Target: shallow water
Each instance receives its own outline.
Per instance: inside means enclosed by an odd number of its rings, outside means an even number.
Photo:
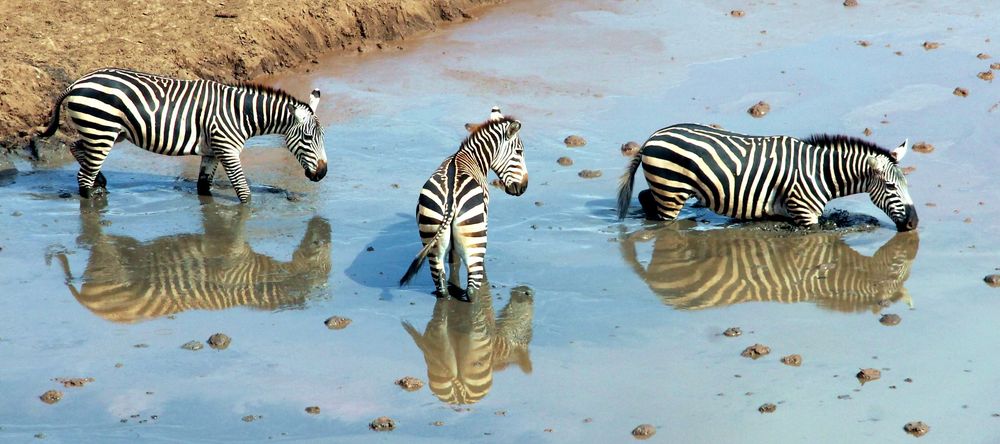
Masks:
[[[993,35],[1000,13],[979,2],[862,2],[862,6],[728,2],[513,1],[449,31],[402,43],[405,50],[335,57],[271,82],[301,95],[319,86],[331,168],[326,180],[313,185],[275,138],[260,138],[244,156],[255,199],[249,209],[238,209],[229,186],[220,183],[214,202],[203,203],[195,194],[196,161],[164,158],[124,146],[116,148],[105,167],[111,193],[106,206],[58,196],[76,189],[73,166],[28,170],[0,189],[0,440],[63,442],[204,441],[593,442],[629,442],[632,427],[648,422],[660,429],[653,440],[677,442],[910,442],[901,426],[919,419],[932,427],[920,442],[996,442],[1000,439],[998,355],[1000,293],[981,281],[998,266],[998,195],[990,156],[996,152],[999,87],[974,77],[1000,55]],[[796,234],[735,227],[701,209],[685,209],[682,222],[663,225],[614,218],[615,185],[626,164],[617,147],[671,123],[701,121],[752,134],[873,133],[871,139],[888,147],[907,137],[937,146],[931,154],[910,153],[902,164],[917,167],[908,179],[922,222],[916,233],[902,234],[863,196],[837,200],[830,207],[878,217],[880,228]],[[484,120],[494,103],[521,119],[531,185],[522,198],[493,193],[487,267],[493,296],[471,305],[433,299],[426,270],[407,289],[395,286],[420,245],[412,213],[421,183],[465,136],[464,123]],[[183,350],[180,345],[220,331],[233,338],[228,350]],[[398,422],[392,433],[369,432],[367,422],[386,414]],[[418,392],[405,392],[392,383],[407,374],[430,383]],[[864,366],[882,369],[882,379],[861,386],[853,375]],[[771,346],[771,354],[755,361],[739,353],[756,342]],[[771,114],[755,120],[744,111],[760,99],[772,104]],[[344,330],[329,330],[322,322],[333,314],[353,319]],[[83,388],[61,388],[59,377],[94,377]],[[66,395],[58,404],[45,405],[36,397],[56,387]],[[585,148],[566,148],[561,140],[572,133],[588,139]],[[783,366],[777,359],[792,352],[803,355],[802,367]],[[900,314],[902,323],[888,328],[877,321],[882,313]],[[598,179],[578,178],[580,169],[602,169]],[[735,339],[720,334],[733,325],[745,332]],[[778,411],[760,415],[758,405],[775,402]],[[951,95],[956,85],[970,89],[969,98]],[[936,51],[920,47],[927,39],[943,43]],[[555,164],[562,155],[575,159],[572,168]],[[741,19],[727,15],[734,7],[747,11]]]

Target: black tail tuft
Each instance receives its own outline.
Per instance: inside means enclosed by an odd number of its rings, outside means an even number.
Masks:
[[[634,155],[629,164],[627,169],[620,178],[618,198],[617,201],[617,209],[619,221],[624,219],[627,213],[631,201],[635,174],[641,162],[642,154],[642,149],[639,149]]]

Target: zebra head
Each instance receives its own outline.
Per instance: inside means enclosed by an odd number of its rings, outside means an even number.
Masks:
[[[314,112],[317,108],[321,92],[317,89],[312,91],[308,106],[301,104],[287,104],[288,110],[295,116],[292,125],[285,134],[286,145],[304,169],[306,177],[315,182],[322,180],[327,172],[327,159],[324,146],[323,127]]]
[[[909,231],[915,229],[918,224],[918,217],[912,200],[908,192],[906,179],[897,163],[906,155],[908,148],[908,139],[887,154],[872,154],[867,157],[868,175],[868,185],[867,190],[873,203],[885,212],[896,225],[898,231]]]
[[[497,143],[490,164],[491,169],[499,176],[506,193],[515,196],[520,196],[526,191],[528,184],[528,173],[524,157],[524,148],[518,133],[521,127],[521,122],[510,118],[503,117],[498,120],[496,125],[491,125],[491,129],[496,128]]]

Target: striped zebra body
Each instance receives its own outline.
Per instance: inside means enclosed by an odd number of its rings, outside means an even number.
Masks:
[[[290,262],[279,261],[254,251],[244,237],[244,225],[250,214],[249,207],[242,206],[235,218],[220,213],[225,207],[202,205],[204,234],[185,234],[166,236],[143,242],[127,236],[104,235],[97,211],[81,210],[82,228],[80,243],[91,251],[79,290],[72,282],[73,276],[65,254],[55,255],[66,276],[68,289],[79,303],[101,318],[118,323],[130,323],[153,319],[189,310],[220,310],[241,306],[262,310],[273,310],[302,306],[313,290],[326,284],[330,270],[330,224],[319,216],[312,219]]]
[[[869,257],[859,253],[846,244],[840,233],[782,233],[740,229],[720,230],[679,230],[674,227],[662,227],[657,229],[643,230],[626,236],[620,243],[624,259],[661,299],[664,303],[679,309],[696,310],[713,308],[748,302],[773,302],[784,303],[813,302],[821,307],[842,312],[879,311],[886,304],[901,301],[912,302],[904,285],[907,280],[919,247],[917,232],[898,233]],[[637,246],[647,242],[651,237],[654,243],[648,261],[638,259]]]
[[[455,154],[447,158],[426,182],[420,194],[416,211],[418,228],[424,246],[399,282],[401,286],[407,284],[420,268],[425,258],[429,260],[436,297],[453,296],[467,302],[480,286],[485,273],[483,264],[486,250],[489,194],[487,176],[488,170],[493,170],[499,177],[506,193],[516,196],[523,194],[528,185],[528,175],[523,155],[523,146],[518,135],[521,123],[513,118],[495,117],[474,129]],[[467,274],[467,288],[463,292],[458,282],[458,260],[465,262]],[[450,282],[455,291],[450,291],[442,259],[446,258],[451,265]]]
[[[284,134],[287,148],[295,155],[310,180],[319,181],[325,176],[327,168],[322,126],[314,114],[320,95],[315,89],[308,104],[297,100],[282,91],[256,85],[230,85],[207,80],[183,80],[121,69],[108,68],[92,72],[75,81],[56,101],[49,127],[39,136],[48,138],[58,130],[61,107],[65,104],[69,123],[79,132],[80,139],[71,146],[71,152],[80,165],[78,179],[81,195],[86,198],[105,192],[106,180],[100,170],[113,145],[124,138],[151,152],[173,156],[202,155],[198,186],[199,194],[209,195],[211,181],[220,162],[242,203],[250,200],[250,191],[239,158],[247,138],[266,134]]]
[[[705,206],[720,215],[747,220],[775,217],[789,217],[798,225],[807,226],[816,224],[827,202],[837,197],[867,192],[875,205],[884,211],[902,232],[916,227],[918,219],[898,162],[907,153],[907,142],[890,151],[862,140],[843,136],[816,135],[802,140],[787,136],[749,136],[695,124],[680,124],[659,130],[650,137],[631,161],[619,188],[618,207],[619,217],[624,218],[630,202],[634,175],[641,163],[650,193],[640,194],[640,201],[648,219],[674,220],[689,198],[694,197]]]
[[[432,393],[445,403],[459,405],[473,404],[483,399],[491,389],[495,372],[504,370],[513,364],[526,373],[533,371],[528,348],[532,335],[533,307],[533,290],[527,287],[515,287],[507,304],[502,310],[499,318],[495,316],[490,292],[485,291],[470,304],[440,298],[436,303],[432,317],[422,334],[412,325],[406,322],[402,324],[423,354],[427,366],[428,384]]]

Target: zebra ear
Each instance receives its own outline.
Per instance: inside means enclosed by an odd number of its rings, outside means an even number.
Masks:
[[[318,105],[321,94],[319,89],[314,89],[310,95],[309,104],[310,109],[314,112],[318,109]]]
[[[904,142],[897,147],[891,150],[891,157],[894,161],[898,163],[907,154],[909,146],[908,139],[905,139]]]
[[[507,129],[507,137],[510,138],[514,137],[519,131],[521,127],[521,122],[516,120],[511,122]]]

